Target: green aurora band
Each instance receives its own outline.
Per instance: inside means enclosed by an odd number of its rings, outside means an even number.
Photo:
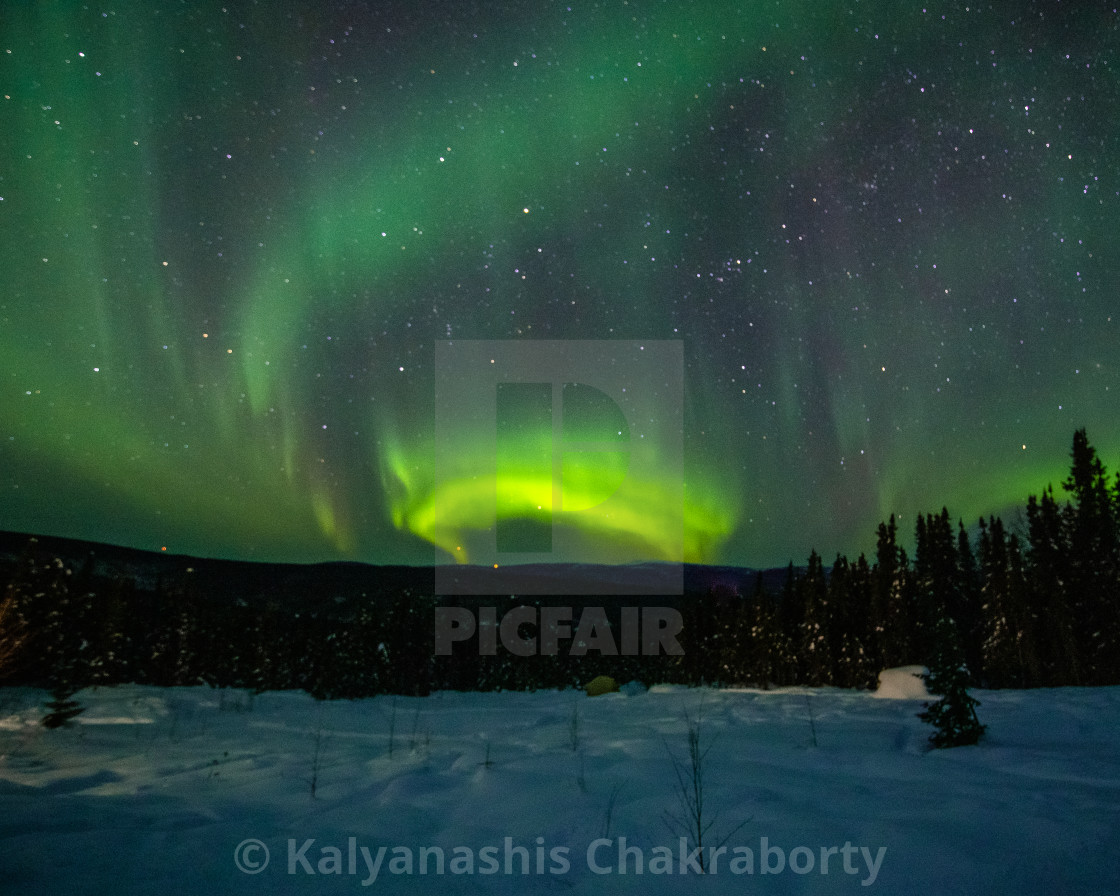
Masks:
[[[126,1],[108,9],[75,3],[9,4],[0,21],[0,527],[211,555],[300,561],[346,558],[393,562],[469,561],[496,508],[499,520],[584,525],[586,538],[647,559],[778,564],[809,552],[868,549],[878,520],[948,507],[966,520],[1005,511],[1064,475],[1071,432],[1083,425],[1112,468],[1120,457],[1119,370],[1114,306],[1117,144],[1098,112],[1120,102],[1115,13],[1062,13],[1064,29],[1032,21],[1029,3],[1006,13],[876,2],[824,10],[811,3],[622,3],[591,9],[516,3],[501,16],[456,9],[428,19],[404,5],[365,10],[285,1],[238,10],[207,2],[184,7]],[[686,361],[684,482],[624,476],[617,455],[564,461],[565,510],[614,501],[612,515],[553,518],[553,478],[540,462],[488,480],[496,459],[479,433],[462,433],[456,475],[435,480],[432,355],[441,339],[681,339]],[[512,446],[516,457],[544,457],[553,434],[547,421]],[[683,534],[662,531],[662,508],[683,500]]]

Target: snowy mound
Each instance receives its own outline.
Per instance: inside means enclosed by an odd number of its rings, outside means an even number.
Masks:
[[[873,696],[885,699],[923,700],[930,697],[925,685],[924,680],[920,677],[928,671],[924,666],[914,665],[884,670],[879,674],[878,687]]]

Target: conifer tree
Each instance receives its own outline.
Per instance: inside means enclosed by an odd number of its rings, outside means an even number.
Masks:
[[[1054,497],[1052,488],[1048,487],[1039,497],[1030,495],[1027,506],[1028,536],[1027,566],[1029,582],[1028,600],[1039,621],[1034,640],[1038,647],[1041,679],[1038,683],[1044,686],[1081,685],[1081,652],[1074,629],[1072,604],[1069,593],[1069,558],[1062,523],[1062,514]]]
[[[0,680],[2,680],[6,670],[22,647],[26,636],[26,627],[19,615],[15,599],[9,589],[9,593],[0,602]]]
[[[777,620],[777,613],[773,598],[766,590],[761,570],[757,576],[754,590],[750,604],[749,627],[748,637],[751,651],[750,659],[744,669],[746,681],[765,689],[775,681],[775,668],[782,653],[781,636]]]
[[[1007,537],[1001,519],[993,516],[988,523],[981,519],[979,544],[985,629],[983,648],[985,679],[993,687],[1025,687],[1028,683],[1028,656],[1031,652],[1030,616],[1023,600],[1022,565],[1017,539]]]
[[[47,703],[47,707],[50,711],[41,719],[41,724],[45,727],[53,729],[69,725],[73,718],[82,712],[84,708],[80,703],[72,698],[75,688],[71,684],[60,683],[53,687],[51,693],[52,699]]]
[[[758,648],[752,637],[751,631],[756,610],[756,601],[743,599],[737,587],[722,586],[724,601],[719,615],[724,634],[719,644],[718,671],[720,680],[727,683],[745,683],[752,680],[751,665]]]
[[[1019,647],[1018,658],[1022,673],[1022,687],[1036,686],[1040,677],[1040,668],[1038,652],[1038,638],[1042,621],[1029,603],[1029,592],[1022,549],[1017,535],[1013,533],[1008,536],[1008,558],[1010,605],[1017,617],[1018,643]]]
[[[833,563],[828,582],[828,598],[830,611],[830,622],[827,633],[828,638],[829,656],[831,660],[830,683],[840,687],[851,687],[848,681],[846,647],[849,637],[849,613],[853,602],[851,564],[845,556],[838,554]]]
[[[852,688],[868,688],[873,686],[879,669],[872,659],[868,647],[871,632],[870,611],[872,600],[872,576],[865,557],[862,553],[854,565],[843,556],[838,556],[834,564],[829,584],[830,604],[832,608],[832,619],[830,635],[833,664],[833,683],[839,687]]]
[[[831,636],[831,610],[828,587],[820,556],[813,550],[810,555],[806,572],[799,582],[797,590],[800,594],[800,602],[804,609],[800,636],[800,656],[801,682],[810,685],[833,685],[832,674]]]
[[[917,716],[936,729],[929,739],[933,747],[942,748],[976,744],[987,727],[979,722],[975,709],[980,703],[968,693],[969,672],[963,660],[963,653],[955,624],[943,614],[935,625],[935,644],[928,674],[923,676],[930,692],[941,697],[937,701],[925,704],[925,710]]]
[[[910,660],[908,629],[904,612],[907,587],[908,565],[906,554],[897,544],[897,524],[893,513],[888,522],[879,524],[875,564],[872,571],[874,583],[872,612],[873,662],[880,669],[902,665]]]
[[[71,695],[87,685],[89,672],[88,642],[84,636],[87,620],[83,601],[71,592],[70,583],[71,571],[61,558],[54,557],[43,567],[39,582],[43,590],[35,593],[34,600],[41,603],[44,613],[42,627],[37,633],[37,647],[48,661],[47,680],[52,698],[47,705],[50,711],[41,721],[47,728],[56,728],[67,724],[84,709]]]
[[[913,598],[911,602],[910,622],[913,654],[923,663],[927,663],[935,647],[938,620],[945,614],[958,625],[961,605],[959,575],[956,552],[950,519],[947,509],[943,508],[940,514],[919,515],[916,526],[916,548]]]
[[[977,562],[968,532],[964,528],[963,521],[958,520],[957,549],[957,585],[953,593],[956,600],[956,606],[950,608],[951,613],[958,623],[966,662],[976,679],[980,680],[984,673],[983,643],[985,634],[985,627],[980,598],[980,576]]]
[[[1085,675],[1088,684],[1105,684],[1115,682],[1118,647],[1117,615],[1120,605],[1117,594],[1120,563],[1120,544],[1115,506],[1110,493],[1106,469],[1090,442],[1083,428],[1074,434],[1070,473],[1062,488],[1073,497],[1065,509],[1064,519],[1069,562],[1069,593],[1076,626],[1077,639],[1083,653]]]
[[[804,609],[800,602],[801,594],[798,585],[799,577],[791,560],[788,566],[776,613],[774,663],[774,683],[779,686],[784,686],[799,683],[798,658],[796,651],[801,626],[804,616]]]

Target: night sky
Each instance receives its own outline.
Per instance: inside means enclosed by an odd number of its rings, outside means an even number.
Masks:
[[[1006,512],[1066,473],[1073,430],[1083,426],[1111,469],[1120,467],[1120,13],[1104,3],[736,2],[127,2],[4,3],[0,23],[0,527],[216,557],[425,563],[454,556],[457,527],[468,542],[478,514],[455,505],[432,527],[436,344],[451,340],[678,340],[683,354],[683,538],[660,541],[648,532],[656,494],[681,495],[671,464],[629,495],[612,534],[652,559],[680,559],[762,566],[873,549],[875,526],[893,511],[908,534],[916,514],[948,507],[954,518]],[[463,433],[454,448],[464,482],[494,469],[493,441]]]

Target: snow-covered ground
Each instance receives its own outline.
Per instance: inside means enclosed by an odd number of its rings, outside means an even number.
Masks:
[[[43,692],[0,689],[0,892],[16,894],[219,894],[351,892],[664,893],[1093,894],[1120,894],[1120,688],[977,692],[988,734],[980,746],[929,752],[909,678],[890,676],[877,695],[828,689],[730,690],[632,687],[594,699],[574,692],[464,694],[319,703],[304,694],[121,687],[80,692],[85,711],[67,730],[42,729]],[[700,720],[701,749],[707,745],[703,804],[711,825],[704,854],[708,875],[695,874],[697,855],[666,823],[666,815],[681,815],[673,763],[687,760],[687,716]]]

